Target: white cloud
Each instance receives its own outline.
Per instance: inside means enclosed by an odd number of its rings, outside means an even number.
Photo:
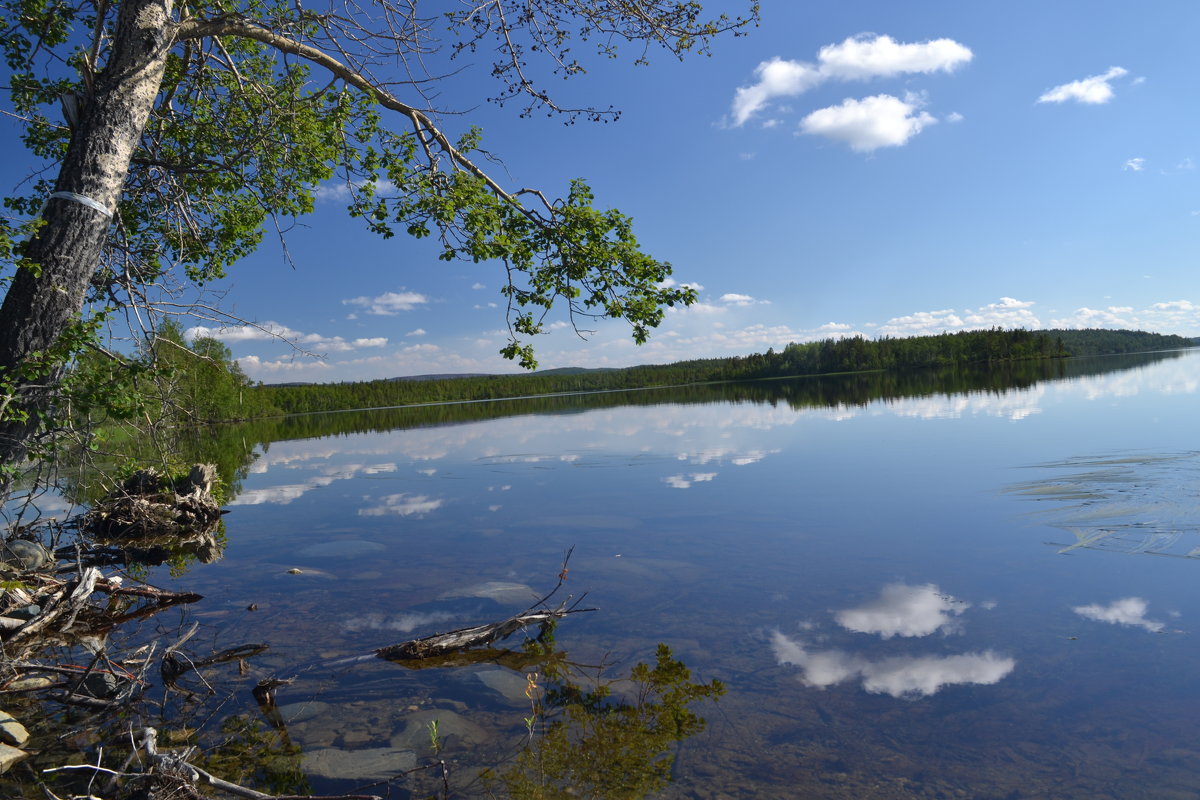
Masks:
[[[774,98],[799,95],[828,80],[860,80],[916,73],[950,72],[973,58],[972,52],[960,43],[945,38],[918,43],[900,43],[885,35],[877,36],[865,34],[848,38],[840,44],[827,45],[819,50],[816,64],[787,60],[777,57],[760,63],[755,71],[756,83],[736,90],[732,107],[733,124],[739,127]]]
[[[395,315],[403,311],[410,311],[428,302],[426,296],[419,293],[407,291],[389,292],[373,297],[360,296],[360,297],[343,300],[343,304],[363,306],[367,313],[375,315]]]
[[[693,282],[689,282],[679,283],[673,278],[668,277],[657,285],[661,288],[670,288],[674,287],[689,288],[697,292],[703,291],[705,287],[699,283]]]
[[[811,64],[789,61],[776,57],[759,64],[755,71],[757,82],[750,86],[738,88],[735,92],[732,111],[735,126],[741,126],[755,113],[775,97],[799,95],[818,85],[822,80],[819,70]]]
[[[1125,171],[1133,171],[1138,172],[1143,171],[1145,164],[1145,159],[1140,157],[1130,159],[1125,162],[1122,168]]]
[[[854,151],[869,152],[882,147],[903,145],[927,126],[936,123],[936,118],[923,111],[916,113],[920,104],[912,97],[909,102],[890,95],[882,94],[858,100],[849,97],[839,105],[822,108],[807,115],[800,123],[801,133],[820,136],[847,143]]]
[[[405,334],[408,337],[412,337],[423,336],[427,333],[425,329],[421,328],[417,328]]]
[[[212,328],[198,326],[185,330],[185,336],[191,340],[201,337],[213,338],[228,343],[280,340],[285,341],[305,350],[335,352],[348,352],[358,348],[387,346],[388,341],[387,337],[359,338],[349,342],[340,336],[327,336],[315,333],[304,333],[272,321],[268,321],[258,325],[249,325]]]
[[[1106,104],[1114,95],[1110,81],[1128,74],[1126,69],[1119,67],[1112,67],[1104,73],[1057,86],[1043,93],[1038,99],[1037,103],[1061,103],[1071,100],[1086,104]]]
[[[470,287],[474,290],[481,290],[486,288],[485,284],[477,282]]]
[[[195,326],[188,329],[184,332],[185,337],[190,340],[203,337],[217,339],[224,342],[231,343],[246,341],[264,341],[276,339],[283,339],[293,341],[300,339],[305,334],[273,321],[267,321],[260,324],[253,325],[229,326],[218,328],[212,328],[204,326]]]
[[[314,187],[314,197],[320,201],[345,202],[350,200],[353,189],[366,185],[366,180],[357,179],[353,181],[327,182]],[[374,191],[377,196],[386,195],[395,193],[396,188],[394,184],[385,178],[380,178],[375,181]]]
[[[837,612],[835,616],[836,621],[845,628],[854,632],[876,634],[885,639],[895,636],[908,637],[922,637],[940,631],[946,635],[959,629],[955,616],[961,615],[971,605],[943,593],[933,584],[919,586],[892,584],[884,586],[878,599],[858,607]]]
[[[982,329],[994,327],[1035,329],[1042,327],[1041,320],[1029,309],[1035,304],[1030,301],[1023,301],[1004,296],[998,302],[985,305],[975,310],[967,309],[960,314],[954,309],[915,312],[911,314],[890,319],[876,330],[879,335],[902,337],[907,336],[935,335],[945,332]]]
[[[801,669],[801,681],[810,687],[823,688],[857,678],[868,692],[900,698],[912,698],[933,695],[946,686],[967,684],[992,685],[1006,677],[1015,667],[1015,660],[989,651],[966,653],[948,656],[904,656],[887,658],[875,661],[837,649],[810,650],[801,642],[776,631],[772,635],[772,650],[778,663],[797,666]]]
[[[748,295],[736,293],[725,293],[719,299],[719,301],[730,305],[742,307],[760,304],[769,304],[769,301],[763,300],[757,300],[753,297]]]
[[[862,35],[848,38],[841,44],[822,47],[818,55],[822,76],[846,80],[864,80],[875,77],[888,77],[900,74],[950,72],[973,58],[971,50],[958,42],[945,38],[918,43],[898,43],[887,35],[877,36]]]
[[[1164,623],[1147,619],[1146,614],[1148,605],[1146,600],[1136,597],[1129,597],[1114,601],[1109,606],[1103,606],[1096,604],[1074,607],[1074,612],[1088,619],[1115,624],[1139,627],[1151,632],[1159,632],[1165,627]]]
[[[960,113],[956,112],[952,112],[944,117],[945,121],[952,123],[962,122],[966,118]]]
[[[1053,328],[1083,329],[1088,328],[1128,328],[1132,329],[1138,327],[1137,323],[1127,316],[1128,307],[1109,307],[1105,309],[1094,309],[1087,307],[1081,307],[1075,311],[1071,317],[1052,320],[1051,324]]]

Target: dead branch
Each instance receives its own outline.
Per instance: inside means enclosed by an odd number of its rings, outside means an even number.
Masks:
[[[569,614],[597,610],[593,609],[569,609],[561,605],[558,609],[523,612],[498,623],[468,627],[416,639],[375,650],[376,657],[387,660],[400,661],[431,658],[490,644],[509,636],[532,625],[544,626]]]

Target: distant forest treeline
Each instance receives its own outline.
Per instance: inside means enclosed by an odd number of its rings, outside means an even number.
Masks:
[[[855,372],[989,364],[1073,356],[1101,355],[1192,347],[1195,343],[1183,337],[1135,331],[1097,329],[1032,331],[991,329],[919,337],[867,339],[858,337],[818,341],[741,357],[696,360],[609,370],[558,371],[536,374],[495,375],[412,381],[391,379],[360,382],[257,387],[257,407],[288,414],[397,406],[425,403],[474,401],[560,393],[632,389],[712,382]]]

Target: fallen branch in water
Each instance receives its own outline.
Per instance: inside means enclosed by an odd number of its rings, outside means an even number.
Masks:
[[[449,632],[436,634],[377,649],[374,655],[385,660],[401,661],[433,658],[479,646],[487,645],[534,625],[545,626],[569,614],[593,611],[597,609],[581,609],[561,607],[551,610],[526,611],[500,622],[457,629]]]
[[[595,608],[579,609],[578,605],[584,600],[585,594],[568,607],[571,597],[554,609],[544,607],[547,601],[556,594],[565,582],[569,572],[568,563],[573,551],[573,545],[565,554],[555,587],[523,612],[497,623],[461,628],[445,633],[437,634],[382,648],[375,651],[376,656],[385,660],[404,661],[432,658],[489,644],[508,637],[517,631],[536,625],[540,626],[539,639],[544,635],[549,626],[568,614],[595,611]]]

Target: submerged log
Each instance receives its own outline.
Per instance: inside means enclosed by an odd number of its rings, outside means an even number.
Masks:
[[[377,649],[374,654],[379,658],[394,661],[407,661],[434,658],[489,644],[507,637],[518,631],[536,625],[545,630],[546,626],[569,614],[591,611],[596,609],[567,609],[564,605],[556,609],[528,610],[500,622],[468,627],[424,637]]]

